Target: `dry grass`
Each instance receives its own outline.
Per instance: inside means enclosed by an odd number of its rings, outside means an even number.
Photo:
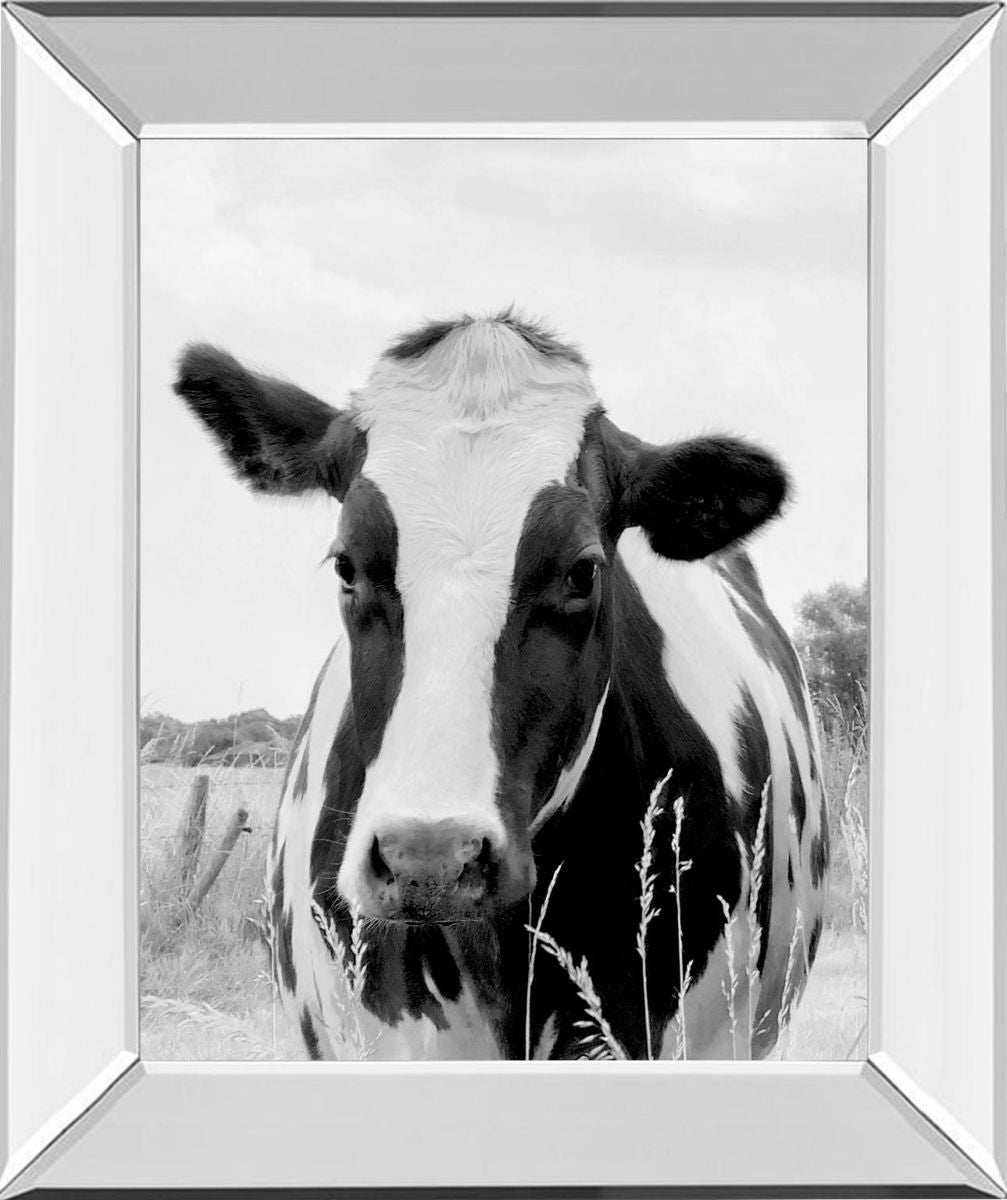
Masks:
[[[141,1017],[144,1058],[181,1060],[304,1059],[300,1038],[278,1014],[266,951],[253,926],[261,917],[265,858],[283,772],[267,768],[216,766],[211,769],[205,846],[215,848],[230,816],[238,806],[248,810],[251,833],[245,833],[198,913],[179,922],[177,830],[196,769],[147,764],[141,767]],[[796,1060],[836,1060],[863,1056],[866,1021],[866,893],[867,781],[865,737],[837,727],[823,742],[823,770],[829,791],[832,868],[824,931],[809,983],[800,997],[785,994],[786,1013],[781,1015],[781,1037],[772,1057]],[[587,1057],[619,1057],[625,1055],[602,1012],[586,961],[576,962],[542,930],[543,912],[535,924],[530,923],[529,990],[533,983],[535,950],[541,948],[565,968],[584,1005],[584,1052]],[[646,859],[647,817],[641,828],[641,935],[646,948],[647,914],[666,891],[671,896],[688,864],[679,858],[676,883],[654,881]],[[749,970],[748,961],[735,965],[724,998],[733,1023],[751,1036],[750,1020],[733,1010],[738,975]],[[366,946],[350,947],[356,964],[365,966]],[[663,803],[652,793],[650,826]],[[680,804],[675,818],[678,831],[688,816]],[[802,943],[793,940],[790,957],[803,952]],[[349,971],[356,981],[350,992],[359,990],[363,975]],[[684,1054],[684,1030],[678,1029],[679,1044]],[[757,875],[755,853],[751,873]]]
[[[650,924],[659,916],[661,910],[656,898],[658,877],[654,867],[654,846],[657,818],[664,805],[666,788],[671,776],[670,770],[653,788],[641,825],[642,845],[641,857],[637,864],[637,873],[640,885],[640,914],[636,944],[637,954],[641,963],[641,977],[647,1060],[653,1060],[651,1018],[649,1000],[647,935]],[[678,833],[681,827],[681,809],[676,807]],[[676,862],[680,869],[680,862],[676,845]]]
[[[817,956],[806,987],[795,1008],[785,1036],[769,1058],[796,1061],[840,1061],[863,1058],[866,1053],[867,985],[867,938],[862,932],[849,929],[838,930],[826,928],[822,936]]]
[[[197,769],[145,763],[140,769],[140,938],[141,1024],[144,1057],[198,1059],[212,1046],[210,1057],[228,1059],[304,1057],[278,1021],[274,1048],[273,1000],[268,957],[255,924],[263,920],[264,864],[283,775],[280,769],[221,766]],[[179,828],[193,778],[201,771],[211,776],[201,863],[219,843],[227,823],[237,807],[247,810],[249,832],[243,833],[218,878],[197,912],[188,914],[180,894]]]
[[[869,829],[868,789],[869,785],[868,732],[865,696],[862,708],[848,719],[836,708],[829,709],[829,731],[822,736],[822,755],[823,775],[828,799],[831,848],[829,895],[825,918],[825,925],[833,930],[852,929],[867,933],[867,880]]]

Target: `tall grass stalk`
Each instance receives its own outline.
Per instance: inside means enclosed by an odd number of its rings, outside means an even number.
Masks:
[[[525,1030],[525,1061],[531,1061],[531,1001],[537,945],[541,937],[542,928],[554,887],[563,864],[561,861],[556,867],[546,891],[536,924],[533,929],[529,926],[531,935],[530,942],[526,989]]]
[[[529,931],[562,968],[575,987],[584,1006],[586,1019],[574,1022],[575,1026],[587,1031],[579,1043],[586,1048],[585,1058],[594,1059],[613,1059],[624,1060],[629,1057],[612,1030],[610,1025],[602,1010],[601,1002],[590,975],[586,958],[582,957],[579,964],[575,962],[571,954],[557,943],[551,935],[528,926]]]
[[[862,740],[856,743],[844,787],[841,813],[838,822],[846,853],[851,875],[851,920],[854,927],[866,931],[867,927],[866,903],[868,866],[867,837],[862,810],[855,802],[855,787],[862,770],[864,744]]]
[[[655,837],[656,820],[662,806],[662,794],[672,774],[670,769],[653,789],[641,825],[643,845],[641,857],[637,864],[637,872],[640,884],[640,919],[637,933],[636,948],[641,964],[641,971],[647,1055],[648,1060],[653,1060],[652,1034],[649,1001],[646,942],[648,927],[661,911],[655,900],[656,874],[653,870],[653,849]]]
[[[781,1057],[783,1057],[782,1049],[784,1036],[788,1032],[797,996],[798,986],[793,975],[799,938],[803,941],[803,916],[799,906],[795,911],[795,923],[789,947],[782,996],[778,1014],[777,1040],[781,1047]]]
[[[725,945],[728,973],[728,980],[720,985],[727,1005],[732,1048],[732,1057],[737,1060],[737,1020],[736,1001],[738,978],[735,956],[734,937],[734,917],[727,902],[721,895],[717,896],[724,915],[724,929]]]
[[[691,961],[687,970],[684,960],[684,944],[682,922],[682,899],[681,895],[682,877],[692,867],[692,860],[683,860],[681,852],[681,841],[684,818],[684,796],[679,796],[674,803],[675,827],[672,840],[675,868],[675,882],[668,890],[675,897],[676,907],[676,925],[679,974],[678,1004],[682,1059],[687,1060],[685,997],[690,982]]]
[[[330,994],[339,1015],[343,1031],[349,1035],[357,1058],[361,1060],[369,1058],[374,1048],[366,1038],[361,1019],[364,986],[367,978],[367,945],[364,935],[364,920],[359,908],[356,904],[350,906],[351,924],[349,949],[344,943],[328,916],[316,900],[312,898],[311,913],[327,950],[339,969],[346,992],[345,1003],[335,990]],[[325,1017],[324,1002],[316,990],[316,996],[321,1016]]]
[[[277,1042],[277,1021],[278,975],[279,970],[273,926],[269,916],[272,905],[272,896],[267,892],[260,897],[259,903],[263,913],[262,931],[269,957],[269,981],[272,1049],[275,1057]]]
[[[860,702],[847,708],[834,696],[820,699],[820,707],[829,729],[826,747],[831,747],[832,777],[828,791],[836,800],[830,823],[835,834],[837,847],[841,844],[846,868],[849,874],[848,891],[842,884],[842,872],[834,871],[830,895],[833,912],[826,917],[826,924],[837,926],[848,921],[853,929],[866,932],[867,920],[868,862],[866,818],[866,775],[868,759],[868,700],[866,690],[859,683]]]
[[[771,778],[768,777],[762,791],[761,804],[749,880],[749,892],[746,916],[748,928],[748,955],[746,973],[748,988],[747,1002],[749,1058],[753,1057],[754,1034],[756,1030],[754,1022],[753,1002],[758,976],[758,962],[761,949],[762,931],[758,918],[758,905],[764,873],[765,847],[765,834]]]
[[[679,989],[679,1001],[678,1010],[674,1018],[674,1026],[676,1031],[674,1056],[675,1060],[688,1061],[688,1048],[686,1042],[686,1028],[684,1002],[685,997],[692,985],[692,959],[684,967],[684,978]]]

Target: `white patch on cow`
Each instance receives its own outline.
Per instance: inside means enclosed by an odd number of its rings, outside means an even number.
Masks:
[[[349,695],[350,686],[348,638],[340,636],[319,682],[311,724],[300,749],[298,761],[306,754],[308,761],[306,788],[302,796],[293,795],[299,771],[291,771],[279,813],[277,839],[284,851],[284,910],[297,916],[303,912],[310,918],[311,889],[310,860],[314,837],[325,797],[324,777],[327,760]]]
[[[313,1018],[323,1055],[327,1057],[326,1042],[330,1040],[331,1020],[321,996],[329,997],[337,971],[312,916],[312,884],[310,861],[314,838],[325,797],[324,771],[350,688],[348,639],[341,635],[319,679],[311,724],[303,739],[278,812],[276,833],[277,855],[282,855],[284,879],[283,914],[291,919],[291,954],[297,976],[294,993],[284,991],[284,1000],[294,1029],[300,1020],[302,1009],[307,1007]],[[307,755],[307,786],[302,794],[294,794],[303,756]]]
[[[820,827],[821,775],[813,785],[810,775],[811,758],[818,755],[814,732],[810,743],[780,672],[763,658],[741,623],[730,599],[738,594],[709,562],[672,562],[654,554],[641,530],[629,529],[621,537],[618,550],[664,636],[663,662],[669,683],[708,738],[717,755],[727,792],[740,804],[745,791],[736,718],[747,690],[765,730],[769,754],[771,783],[767,821],[772,824],[773,843],[771,883],[772,895],[770,929],[762,932],[767,951],[754,1003],[756,1029],[772,1022],[782,989],[796,910],[800,908],[807,932],[822,911],[822,890],[813,888],[806,867],[808,846]],[[722,939],[686,1001],[687,1030],[692,1009],[718,1014],[722,1022],[726,1017],[726,1004],[716,999],[727,963]],[[794,865],[795,887],[790,889],[787,879],[788,858],[795,848],[790,819],[792,779],[786,738],[795,750],[806,801],[805,829]],[[716,1022],[700,1016],[689,1039],[692,1057],[718,1057],[725,1034]],[[662,1054],[673,1053],[668,1032]]]
[[[617,547],[650,612],[664,634],[664,664],[669,681],[682,702],[706,734],[718,756],[726,788],[736,801],[741,799],[743,784],[738,758],[738,740],[734,717],[742,703],[742,687],[758,657],[733,611],[718,574],[706,561],[688,563],[671,561],[653,553],[642,530],[633,527],[623,533]]]
[[[362,474],[382,488],[398,528],[397,584],[404,612],[404,677],[376,759],[369,766],[338,882],[347,899],[357,895],[357,879],[377,829],[401,819],[454,819],[478,826],[489,839],[503,842],[504,832],[496,804],[498,765],[491,739],[491,700],[495,646],[506,621],[518,541],[533,497],[547,484],[563,481],[581,445],[585,415],[598,403],[584,369],[564,359],[544,357],[506,326],[486,320],[455,330],[421,359],[405,362],[382,359],[364,390],[354,397],[355,420],[367,431],[368,451]]]
[[[732,1037],[728,997],[730,993],[730,971],[728,958],[726,929],[711,952],[705,969],[686,992],[684,1003],[685,1019],[685,1045],[688,1059],[748,1059],[748,982],[746,973],[749,945],[749,936],[745,913],[747,890],[743,887],[739,901],[732,914],[731,928],[735,978],[734,992],[732,1000],[735,1016],[735,1029]],[[658,1058],[673,1059],[679,1056],[681,1039],[678,1014],[664,1028]]]
[[[602,697],[597,707],[585,740],[573,762],[564,767],[560,774],[556,787],[550,797],[536,815],[530,827],[530,834],[533,838],[556,811],[567,806],[573,796],[588,765],[596,743],[609,690],[611,684],[606,684]]]
[[[343,1001],[344,988],[334,969],[330,965],[328,986],[320,977],[317,999],[308,1007],[312,1012],[322,1058],[349,1061],[365,1059],[372,1061],[475,1060],[499,1060],[502,1056],[491,1025],[480,1009],[472,990],[464,988],[456,1001],[440,1000],[446,1027],[440,1030],[427,1016],[417,1018],[404,1015],[393,1025],[387,1025],[371,1013],[359,1007],[352,1009]]]
[[[558,1028],[556,1013],[552,1013],[547,1019],[535,1046],[532,1056],[532,1060],[548,1060],[557,1040]]]

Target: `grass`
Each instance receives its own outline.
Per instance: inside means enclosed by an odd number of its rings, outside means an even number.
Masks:
[[[281,1018],[274,1021],[272,988],[267,954],[256,925],[263,920],[264,864],[284,773],[279,769],[215,765],[209,768],[185,768],[162,764],[143,764],[140,769],[140,939],[141,1029],[144,1057],[178,1059],[304,1058],[300,1039],[289,1035]],[[248,811],[247,827],[198,911],[188,914],[178,890],[180,870],[179,828],[193,778],[201,772],[210,776],[202,863],[219,843],[228,820],[238,807]]]
[[[141,1033],[144,1058],[186,1060],[305,1059],[298,1031],[288,1028],[271,983],[268,955],[255,927],[263,918],[264,863],[282,780],[280,769],[216,765],[205,772],[210,778],[204,857],[218,842],[235,808],[247,809],[250,832],[244,833],[199,911],[186,915],[177,892],[179,826],[191,783],[199,769],[147,763],[141,766]],[[823,773],[828,791],[832,857],[825,926],[808,986],[795,1002],[772,1058],[831,1060],[862,1057],[865,1052],[867,967],[866,938],[866,873],[867,803],[866,726],[832,721],[823,742]],[[586,960],[576,961],[543,930],[544,910],[530,926],[529,991],[533,985],[535,956],[539,949],[555,958],[566,971],[584,1004],[584,1057],[619,1057],[625,1055],[602,1012]],[[637,948],[646,975],[646,933],[660,894],[672,896],[689,864],[676,855],[676,882],[669,886],[653,880],[647,849],[649,828],[665,802],[658,784],[641,827],[641,859],[637,866],[641,890],[641,922]],[[751,966],[747,959],[732,966],[731,985],[723,997],[745,1047],[752,1031],[748,1012],[735,1012],[734,991]],[[350,1004],[362,984],[366,947],[362,942],[352,950]],[[752,921],[760,873],[758,852],[750,865],[754,897],[742,921]],[[681,803],[675,803],[677,837],[688,815]],[[678,1028],[680,1058],[685,1054],[684,1029]],[[680,966],[688,989],[688,963]],[[802,951],[794,940],[790,956]]]
[[[647,1060],[653,1060],[652,1029],[649,1003],[647,934],[650,925],[660,914],[660,906],[656,901],[657,874],[654,868],[654,846],[657,816],[663,807],[665,790],[671,776],[670,770],[653,788],[641,825],[642,853],[636,868],[640,884],[640,916],[636,944],[637,954],[641,963],[641,980],[643,999],[643,1014],[646,1038]],[[676,873],[680,880],[681,864],[678,852],[678,845],[681,826],[681,809],[676,807]],[[681,978],[681,937],[679,937],[680,976]],[[529,980],[529,1008],[531,982]]]
[[[867,981],[867,936],[860,931],[825,929],[805,991],[795,1008],[782,1049],[778,1046],[770,1057],[791,1060],[844,1060],[862,1058],[866,1055]]]

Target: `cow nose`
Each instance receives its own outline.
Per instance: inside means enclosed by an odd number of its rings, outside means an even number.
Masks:
[[[432,823],[413,821],[387,828],[374,837],[370,857],[371,890],[379,907],[389,918],[429,922],[471,919],[479,916],[484,904],[492,898],[496,885],[499,863],[492,839],[481,829],[451,820]]]

